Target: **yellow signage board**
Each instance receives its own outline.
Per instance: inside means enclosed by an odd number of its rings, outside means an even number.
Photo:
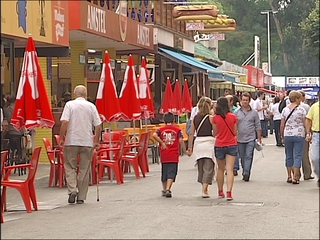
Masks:
[[[27,38],[29,34],[32,34],[33,40],[48,43],[52,43],[52,15],[51,2],[48,0],[41,0],[37,1],[29,0],[1,0],[1,33],[9,35],[18,37]]]
[[[245,84],[249,83],[248,82],[247,76],[240,76],[240,82]]]

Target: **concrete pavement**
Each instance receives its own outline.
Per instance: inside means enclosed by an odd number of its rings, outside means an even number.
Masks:
[[[86,203],[82,205],[68,205],[67,200],[67,189],[47,187],[48,181],[49,165],[41,163],[37,176],[36,187],[40,211],[29,213],[25,211],[10,211],[5,213],[6,223],[1,224],[1,239],[106,239],[110,238],[121,239],[290,239],[319,239],[319,191],[315,180],[301,181],[299,185],[295,185],[286,183],[286,171],[284,165],[284,149],[274,146],[274,136],[270,134],[269,139],[265,139],[264,158],[260,152],[256,152],[250,182],[243,182],[241,176],[236,176],[233,193],[234,201],[228,202],[224,199],[218,199],[216,183],[211,186],[211,199],[201,199],[201,186],[196,182],[197,174],[193,159],[186,156],[181,158],[177,180],[173,187],[173,198],[169,199],[161,197],[160,166],[152,163],[147,178],[135,179],[134,174],[125,174],[125,183],[121,185],[105,180],[100,185],[100,202],[96,202],[96,186],[90,186]],[[16,210],[24,208],[20,195],[13,189],[8,189],[8,210]]]

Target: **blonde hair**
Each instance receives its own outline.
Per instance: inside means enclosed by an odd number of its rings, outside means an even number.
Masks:
[[[212,106],[212,102],[210,98],[206,97],[203,97],[199,100],[198,105],[198,113],[202,115],[210,114]]]
[[[302,98],[302,94],[298,91],[291,91],[289,94],[289,99],[291,103],[295,102],[297,99],[301,99]]]

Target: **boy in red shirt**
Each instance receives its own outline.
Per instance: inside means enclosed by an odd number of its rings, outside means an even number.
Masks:
[[[181,129],[173,125],[174,119],[174,115],[171,113],[166,113],[163,118],[166,125],[156,131],[153,135],[155,139],[160,145],[161,167],[161,173],[162,171],[161,179],[163,187],[162,195],[168,198],[172,197],[171,193],[171,189],[172,185],[175,180],[178,171],[178,167],[179,157],[180,152],[179,149],[181,144],[184,152],[186,152],[186,148],[183,139],[183,135]]]

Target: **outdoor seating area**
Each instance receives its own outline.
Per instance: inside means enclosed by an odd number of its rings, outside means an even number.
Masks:
[[[1,223],[5,222],[4,221],[3,212],[7,211],[6,204],[7,188],[13,188],[17,189],[20,193],[25,206],[27,212],[30,213],[32,212],[31,202],[35,211],[39,210],[38,209],[37,199],[36,196],[35,181],[39,160],[41,150],[41,146],[34,149],[34,150],[29,164],[22,164],[9,166],[7,163],[8,155],[8,151],[1,151],[1,177],[2,175],[1,184],[2,189],[1,200]],[[14,180],[10,179],[11,172],[16,169],[21,169],[23,168],[28,169],[28,176],[25,181],[18,180]]]

